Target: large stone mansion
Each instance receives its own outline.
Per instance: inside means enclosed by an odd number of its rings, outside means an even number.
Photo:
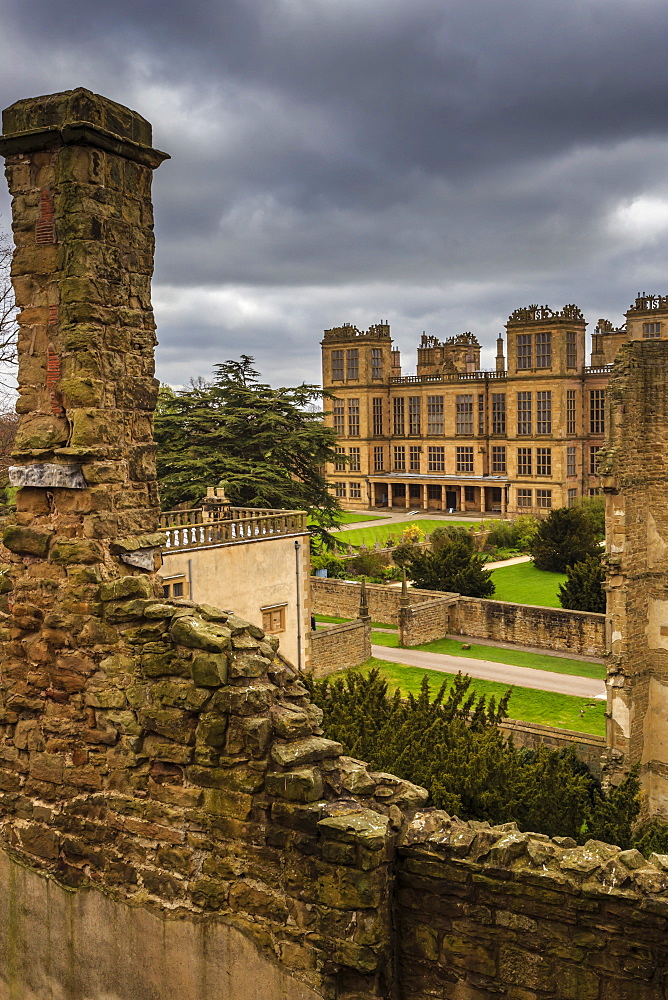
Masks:
[[[599,320],[592,338],[590,365],[586,365],[585,319],[577,305],[566,305],[561,311],[535,306],[515,310],[508,319],[505,353],[503,337],[498,338],[495,371],[480,371],[480,343],[468,332],[442,340],[424,334],[417,350],[416,375],[402,375],[400,352],[394,349],[389,324],[380,323],[363,332],[349,324],[325,331],[322,343],[324,388],[335,395],[325,419],[337,432],[340,461],[326,470],[340,500],[350,507],[389,507],[510,514],[539,513],[600,491],[596,457],[605,437],[605,391],[611,367],[621,344],[629,340],[664,339],[668,336],[668,297],[641,294],[627,312],[625,325],[616,330],[608,320]]]

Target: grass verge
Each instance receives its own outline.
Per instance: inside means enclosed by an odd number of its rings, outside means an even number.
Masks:
[[[538,570],[531,561],[501,568],[492,571],[492,579],[496,589],[491,599],[531,605],[561,608],[558,596],[558,586],[566,581],[566,574]]]
[[[558,657],[519,650],[472,644],[470,650],[463,650],[461,640],[441,639],[429,643],[410,648],[414,650],[445,654],[465,658],[478,659],[572,675],[604,680],[606,675],[605,665],[575,659]],[[398,636],[380,632],[372,632],[372,644],[398,648]]]
[[[314,616],[317,622],[333,624],[342,624],[347,623],[353,620],[348,618],[319,614],[315,614]],[[372,628],[376,628],[397,630],[398,626],[387,623],[377,622],[371,622]]]
[[[605,732],[605,702],[523,688],[513,688],[509,706],[509,716],[514,719],[558,727],[592,735],[603,736]],[[432,694],[436,694],[444,680],[450,685],[455,675],[398,664],[373,657],[358,670],[365,674],[375,666],[387,681],[390,691],[398,689],[405,695],[409,693],[418,694],[424,675],[428,677]],[[479,695],[493,696],[498,700],[503,695],[509,686],[496,682],[473,679],[472,688]],[[348,671],[340,671],[342,676]]]
[[[426,533],[430,533],[439,527],[450,525],[461,527],[469,527],[471,522],[429,519],[418,521],[409,519],[404,522],[397,522],[387,525],[347,530],[343,532],[333,532],[334,537],[345,544],[374,546],[377,540],[382,545],[391,535],[398,544],[402,532],[405,528],[417,526]]]

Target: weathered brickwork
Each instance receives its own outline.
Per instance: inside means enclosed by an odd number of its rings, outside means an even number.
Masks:
[[[358,620],[350,623],[324,628],[311,633],[311,655],[309,668],[315,677],[319,678],[339,670],[360,665],[371,657],[371,636],[370,623]]]
[[[458,626],[457,631],[466,636],[530,645],[542,648],[600,657],[605,655],[605,615],[474,598],[460,597],[457,604]]]
[[[502,826],[462,822],[426,807],[425,790],[345,756],[339,743],[326,738],[298,671],[280,655],[275,638],[229,612],[187,600],[165,600],[156,571],[160,542],[152,462],[153,324],[149,298],[150,252],[138,271],[130,242],[150,235],[149,169],[162,157],[150,149],[150,127],[138,115],[82,90],[18,104],[6,116],[1,149],[7,154],[18,246],[14,278],[21,303],[21,426],[15,480],[21,482],[16,519],[3,530],[6,553],[0,579],[0,997],[76,1000],[199,1000],[223,993],[231,1000],[368,1000],[511,997],[515,1000],[665,998],[668,858],[651,859],[596,843],[580,848]],[[53,239],[46,227],[44,188],[53,206]],[[60,358],[60,378],[49,353]]]
[[[668,569],[668,452],[668,347],[664,342],[635,342],[621,349],[611,380],[609,394],[609,434],[605,468],[608,579],[607,609],[610,622],[611,659],[608,671],[608,745],[630,763],[641,762],[645,794],[643,802],[647,812],[668,818],[668,746],[665,735],[668,712],[668,601],[665,594]]]

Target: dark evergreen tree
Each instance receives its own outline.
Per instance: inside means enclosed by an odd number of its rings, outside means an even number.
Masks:
[[[341,742],[351,756],[368,761],[373,768],[391,772],[428,788],[433,804],[465,819],[487,820],[493,823],[516,821],[522,830],[572,837],[582,843],[595,836],[626,848],[632,844],[632,826],[639,812],[637,775],[632,774],[607,796],[586,766],[571,749],[559,751],[541,747],[535,751],[515,747],[499,730],[498,723],[507,715],[510,690],[498,704],[475,695],[470,678],[458,675],[432,698],[426,677],[419,696],[402,699],[399,690],[392,695],[376,669],[365,676],[352,672],[341,678],[307,681],[313,699],[324,711],[323,727],[328,736]],[[663,843],[658,832],[653,831],[646,843]]]
[[[194,504],[202,498],[207,487],[223,481],[234,505],[307,510],[318,524],[327,527],[336,523],[341,506],[330,492],[322,472],[326,462],[335,461],[335,432],[323,424],[321,414],[309,409],[322,395],[322,390],[314,385],[275,388],[260,382],[251,357],[243,355],[240,361],[228,361],[215,367],[215,376],[211,382],[198,381],[177,393],[168,388],[161,391],[155,417],[155,435],[158,446],[158,477],[163,506],[168,509],[184,502]]]
[[[567,581],[559,587],[558,595],[562,607],[573,610],[602,613],[606,612],[606,595],[603,587],[605,580],[605,573],[600,556],[591,556],[567,568]]]
[[[541,524],[531,543],[530,550],[536,569],[565,572],[567,567],[590,556],[594,556],[600,553],[600,548],[589,519],[579,507],[564,507],[553,510]]]
[[[491,573],[484,568],[484,557],[474,551],[474,539],[465,529],[455,528],[446,533],[440,534],[436,542],[437,547],[435,551],[419,551],[410,556],[405,563],[407,573],[417,588],[459,593],[465,596],[488,597],[494,593],[494,585],[491,579]]]

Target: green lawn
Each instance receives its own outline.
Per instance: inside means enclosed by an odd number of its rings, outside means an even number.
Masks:
[[[345,524],[379,520],[384,519],[388,519],[389,515],[377,514],[373,514],[351,511],[343,511],[341,517],[341,522]]]
[[[543,724],[601,736],[605,734],[605,701],[588,699],[517,687],[513,689],[509,707],[509,716],[514,719]],[[454,675],[394,663],[371,657],[359,670],[364,673],[376,666],[388,683],[391,692],[398,688],[405,694],[418,694],[423,676],[428,676],[432,693],[436,693],[444,681],[451,683]],[[509,686],[496,682],[473,679],[472,688],[479,694],[492,695],[498,700]],[[584,710],[584,716],[579,715]]]
[[[565,582],[566,574],[537,570],[531,561],[501,568],[492,571],[492,578],[496,589],[491,599],[525,604],[561,608],[557,594],[559,585]]]
[[[441,639],[425,644],[409,648],[428,652],[446,654],[466,658],[478,659],[572,675],[605,680],[606,670],[604,665],[581,660],[547,655],[519,650],[473,644],[470,650],[463,650],[461,640]],[[398,635],[389,634],[382,632],[372,632],[372,643],[398,649]]]
[[[444,520],[428,519],[416,521],[409,519],[404,522],[396,522],[389,525],[383,525],[372,527],[347,530],[343,532],[333,532],[333,536],[345,544],[374,546],[377,541],[383,544],[389,536],[393,536],[395,543],[399,541],[402,531],[407,527],[417,525],[424,533],[430,533],[437,528],[449,525],[468,528],[472,522],[462,522]]]

